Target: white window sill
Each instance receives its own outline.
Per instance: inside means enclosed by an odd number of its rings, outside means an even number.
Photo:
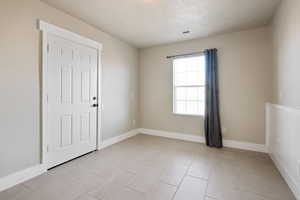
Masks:
[[[172,114],[181,116],[185,116],[196,117],[204,117],[204,114],[190,114],[176,113],[172,112]]]

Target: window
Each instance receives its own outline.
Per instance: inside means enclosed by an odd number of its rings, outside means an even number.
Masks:
[[[205,59],[204,55],[198,55],[198,56],[178,58],[173,59],[173,111],[175,114],[192,115],[204,115],[205,105]]]

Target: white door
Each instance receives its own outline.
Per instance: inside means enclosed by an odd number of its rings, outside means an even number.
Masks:
[[[98,100],[97,91],[97,72],[98,53],[97,49],[82,45],[52,34],[48,34],[48,61],[47,74],[48,96],[48,128],[47,128],[49,144],[47,148],[48,168],[55,166],[89,152],[96,150],[97,140],[97,104]]]

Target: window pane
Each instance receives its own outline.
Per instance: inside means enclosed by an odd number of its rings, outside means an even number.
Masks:
[[[191,57],[175,59],[173,62],[174,74],[174,90],[175,94],[174,99],[174,112],[182,114],[204,115],[205,85],[205,61],[204,56],[197,56],[195,57]]]
[[[188,114],[203,115],[204,113],[204,109],[205,91],[205,87],[203,86],[201,87],[176,87],[175,90],[176,95],[175,100],[175,113]]]
[[[197,93],[198,93],[199,89],[198,87],[190,87],[186,88],[187,90],[187,98],[185,99],[189,100],[193,100],[195,101],[199,100],[199,97]]]
[[[205,109],[205,103],[206,102],[203,101],[199,102],[199,113],[200,115],[204,115]]]
[[[199,99],[200,101],[204,101],[205,99],[205,87],[203,86],[204,87],[199,87],[198,89]]]
[[[186,88],[187,89],[188,88],[183,87],[179,87],[177,88],[176,89],[176,100],[186,100],[187,92]]]
[[[184,101],[177,101],[176,104],[176,112],[179,113],[186,113],[186,102]]]
[[[185,100],[192,101],[190,100],[197,101],[204,101],[205,97],[205,88],[204,86],[201,86],[197,87],[177,87],[175,88],[176,100]]]
[[[198,75],[196,75],[200,77],[199,79],[200,85],[205,85],[205,61],[204,56],[201,56],[201,58],[199,62],[200,62],[199,65],[200,66],[199,68]]]
[[[198,107],[198,103],[200,102],[194,101],[188,101],[187,104],[187,111],[185,111],[189,114],[198,114],[199,112]]]
[[[176,73],[175,76],[175,85],[186,85],[186,81],[185,83],[186,80],[186,76],[185,78],[186,75],[185,72],[179,72],[181,73]]]
[[[175,59],[173,62],[174,72],[174,81],[175,85],[183,85],[181,86],[188,85],[204,85],[205,83],[205,63],[204,56],[199,56],[195,57],[191,57]]]

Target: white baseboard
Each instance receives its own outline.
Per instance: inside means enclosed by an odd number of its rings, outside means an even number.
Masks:
[[[200,136],[192,135],[188,134],[178,133],[165,131],[150,129],[139,128],[139,133],[149,135],[163,137],[174,139],[182,140],[187,141],[195,142],[200,143],[204,143],[205,141],[204,137]]]
[[[0,192],[10,188],[16,185],[26,181],[42,174],[47,171],[45,167],[41,164],[26,169],[21,171],[19,171],[10,175],[0,178]]]
[[[157,130],[140,128],[139,131],[139,133],[144,134],[155,136],[165,137],[175,139],[200,143],[205,143],[205,138],[202,136],[198,136],[181,133],[170,132],[166,131]],[[265,145],[261,144],[259,144],[244,142],[229,140],[224,140],[223,143],[224,146],[227,147],[239,149],[254,151],[267,153],[265,152],[267,152]]]
[[[270,154],[269,154],[274,163],[282,176],[285,180],[292,191],[296,198],[296,199],[300,200],[300,188],[297,183],[294,179],[286,169],[282,163],[277,159],[276,158],[271,152]]]
[[[99,148],[100,150],[107,147],[117,143],[134,136],[138,134],[139,133],[139,129],[134,129],[130,131],[121,135],[108,139],[103,141]]]
[[[234,148],[239,149],[251,151],[261,152],[266,153],[268,153],[266,146],[267,145],[261,144],[251,143],[247,142],[243,142],[231,140],[223,140],[223,143],[224,147]]]

